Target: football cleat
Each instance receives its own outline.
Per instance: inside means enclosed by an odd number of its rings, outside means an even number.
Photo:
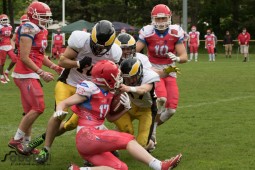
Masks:
[[[16,149],[18,145],[22,143],[23,139],[22,138],[18,140],[14,140],[14,138],[11,138],[11,139],[8,144],[9,147],[15,149]]]
[[[34,139],[35,140],[30,141],[28,145],[29,145],[30,148],[35,148],[41,145],[44,141],[45,140],[41,137],[43,136],[40,136]]]
[[[2,84],[7,84],[8,83],[5,78],[1,78],[0,81]]]
[[[80,170],[80,167],[74,164],[71,164],[68,168],[68,170]]]
[[[22,154],[23,155],[28,155],[26,156],[33,154],[38,155],[40,152],[38,149],[29,147],[29,144],[20,144],[16,147],[18,148],[16,149],[18,153]]]
[[[39,164],[44,164],[46,161],[47,163],[47,161],[49,157],[49,151],[48,153],[47,149],[43,148],[35,159],[35,161]]]
[[[180,161],[182,156],[181,152],[180,154],[179,154],[174,157],[173,157],[170,159],[163,161],[162,160],[161,170],[170,170],[176,167]]]

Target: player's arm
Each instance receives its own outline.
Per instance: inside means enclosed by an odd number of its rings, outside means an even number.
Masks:
[[[136,43],[136,51],[139,52],[140,52],[145,48],[146,44],[140,40],[139,39]]]
[[[120,86],[120,90],[124,92],[129,92],[136,93],[140,95],[142,95],[150,91],[151,91],[152,87],[153,89],[153,84],[151,83],[146,83],[148,84],[143,84],[139,86],[128,86],[124,84],[121,84]]]
[[[178,43],[175,45],[175,49],[177,54],[177,56],[181,59],[177,62],[182,63],[186,63],[188,60],[188,56],[186,50],[186,49],[183,43]]]
[[[68,46],[67,47],[64,52],[63,55],[62,53],[58,62],[59,66],[66,68],[78,68],[78,66],[77,61],[73,60],[77,57],[78,54],[79,53]]]

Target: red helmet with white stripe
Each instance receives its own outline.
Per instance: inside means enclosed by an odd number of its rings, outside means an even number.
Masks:
[[[27,10],[27,15],[29,19],[29,21],[37,25],[46,27],[52,23],[52,19],[50,18],[52,15],[50,7],[46,4],[41,2],[34,2],[30,4]]]
[[[168,28],[168,27],[171,23],[171,19],[172,13],[170,9],[166,5],[162,4],[159,4],[157,5],[152,9],[151,14],[152,25],[154,25],[156,29],[160,30],[164,30]],[[167,18],[165,22],[159,22],[155,20],[158,18]]]
[[[30,21],[29,20],[28,16],[26,15],[28,14],[25,14],[21,16],[20,21],[21,23],[26,22]]]
[[[0,24],[5,25],[9,23],[9,19],[7,15],[5,14],[1,14],[0,17]]]

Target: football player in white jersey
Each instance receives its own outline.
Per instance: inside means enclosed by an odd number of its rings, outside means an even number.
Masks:
[[[171,25],[171,17],[172,13],[166,5],[162,4],[157,4],[152,10],[151,14],[152,24],[145,26],[140,30],[139,34],[139,38],[136,44],[136,49],[138,52],[147,47],[148,56],[149,60],[154,68],[160,69],[164,69],[170,65],[174,65],[177,63],[184,63],[188,61],[187,53],[185,47],[183,43],[184,36],[184,32],[182,28],[178,25]],[[157,82],[155,88],[155,92],[157,96],[158,113],[156,117],[154,128],[155,130],[153,136],[155,139],[156,131],[156,127],[160,125],[165,122],[173,116],[176,111],[179,97],[179,93],[176,78],[176,73],[172,72],[168,76],[160,79],[160,82]]]
[[[115,30],[111,22],[104,20],[100,20],[93,28],[91,34],[83,31],[74,31],[71,35],[68,40],[68,45],[64,53],[60,57],[59,61],[59,65],[65,68],[58,81],[55,87],[55,100],[56,104],[75,94],[76,89],[76,85],[85,80],[90,80],[90,72],[93,66],[97,61],[104,60],[110,60],[114,62],[114,63],[118,63],[122,54],[122,50],[118,45],[114,44],[115,36],[116,38]],[[36,159],[37,162],[42,164],[46,162],[49,156],[50,148],[54,140],[55,136],[59,136],[65,132],[77,128],[78,119],[77,115],[73,114],[67,121],[61,121],[66,117],[63,117],[60,119],[53,116],[50,118],[46,132],[46,133],[35,139],[27,146],[24,146],[24,153],[34,148],[43,143],[45,139],[45,144],[39,155]],[[67,108],[65,111],[68,112]]]
[[[154,144],[150,141],[149,145],[147,145],[149,141],[151,135],[153,124],[150,130],[149,124],[150,126],[154,120],[157,113],[156,100],[154,96],[154,86],[152,89],[148,88],[145,92],[144,91],[145,95],[139,95],[139,97],[148,95],[147,97],[143,97],[132,101],[135,108],[143,107],[141,112],[138,108],[137,111],[132,110],[128,112],[120,119],[114,122],[120,130],[133,134],[134,130],[132,124],[132,119],[139,119],[139,126],[141,127],[138,133],[138,142],[148,150],[151,150],[155,148]],[[147,73],[144,79],[148,79],[148,77],[152,78],[155,76],[166,77],[171,71],[179,71],[177,67],[168,66],[165,70],[160,70],[153,68],[147,56],[143,54],[136,52],[136,42],[133,36],[127,33],[122,33],[117,36],[115,41],[121,48],[123,53],[121,58],[120,63],[124,60],[129,58],[136,57],[140,61],[142,66],[145,73],[149,72],[153,73],[149,75]],[[145,104],[141,106],[141,101],[143,101]],[[159,75],[154,75],[155,71]],[[130,97],[134,99],[134,94]],[[128,128],[123,128],[126,126]],[[136,84],[137,85],[140,83]]]

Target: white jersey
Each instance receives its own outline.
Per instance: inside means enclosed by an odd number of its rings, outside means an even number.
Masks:
[[[150,69],[152,66],[147,56],[141,53],[139,53],[137,52],[135,57],[140,60],[143,66],[143,68],[145,68]]]
[[[146,108],[151,107],[152,103],[151,93],[149,92],[148,92],[143,95],[140,95],[136,93],[129,94],[130,99],[133,104],[137,106],[142,108]],[[154,71],[148,68],[144,68],[143,71],[143,76],[141,85],[142,84],[148,84],[160,81],[160,78],[158,74]]]
[[[104,55],[100,57],[95,56],[92,52],[90,45],[90,33],[89,33],[82,31],[73,31],[71,35],[68,40],[68,46],[77,52],[78,54],[75,60],[78,61],[82,59],[86,56],[92,58],[92,66],[96,63],[101,60],[110,60],[114,62],[114,63],[118,63],[122,55],[122,51],[120,47],[116,44],[114,42],[110,50]],[[76,87],[77,84],[80,83],[85,80],[91,80],[90,74],[89,72],[91,71],[91,67],[89,68],[84,68],[82,71],[76,68],[74,68],[70,69],[70,71],[66,80],[67,84]]]

